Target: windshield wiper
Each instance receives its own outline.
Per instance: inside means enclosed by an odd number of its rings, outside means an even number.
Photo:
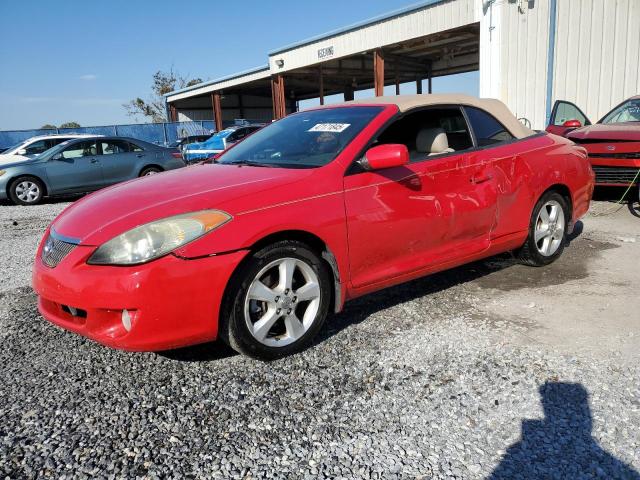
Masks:
[[[237,160],[239,161],[227,162],[221,164],[232,165],[243,165],[259,167],[273,168],[276,165],[246,160]]]

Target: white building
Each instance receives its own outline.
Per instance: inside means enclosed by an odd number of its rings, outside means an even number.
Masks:
[[[380,95],[384,86],[413,82],[418,93],[427,93],[431,87],[430,78],[479,70],[479,96],[498,98],[505,102],[517,116],[528,119],[534,128],[543,129],[555,99],[569,100],[579,105],[592,120],[596,120],[625,98],[640,93],[640,0],[425,0],[417,4],[269,52],[268,65],[173,92],[166,96],[168,114],[171,120],[198,120],[215,118],[218,128],[237,117],[266,121],[296,110],[297,101],[319,97],[322,104],[325,96],[340,93],[347,99],[352,99],[355,90],[373,89],[374,94]]]

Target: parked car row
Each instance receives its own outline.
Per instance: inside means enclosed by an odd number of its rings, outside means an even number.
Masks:
[[[242,140],[246,137],[264,126],[264,124],[251,124],[247,125],[235,125],[224,129],[216,133],[206,140],[202,142],[196,142],[186,145],[183,150],[183,157],[189,163],[199,161],[220,153],[234,144]]]
[[[177,149],[161,147],[144,141],[125,137],[92,136],[82,135],[64,139],[59,143],[59,137],[35,140],[15,151],[21,155],[4,155],[0,161],[0,200],[9,198],[13,203],[21,205],[31,205],[39,203],[43,197],[64,194],[90,192],[112,184],[185,166],[180,153]],[[42,152],[35,154],[32,145],[50,141],[55,142],[54,146]]]

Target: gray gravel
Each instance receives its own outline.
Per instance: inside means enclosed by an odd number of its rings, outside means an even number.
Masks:
[[[33,208],[0,206],[0,245],[5,265],[0,282],[0,475],[9,477],[110,478],[488,478],[640,478],[640,366],[626,357],[569,352],[533,341],[523,342],[536,326],[509,315],[488,314],[482,307],[493,291],[481,282],[488,277],[509,280],[513,268],[505,257],[447,272],[351,302],[343,313],[330,319],[316,345],[302,354],[267,364],[243,358],[216,344],[165,354],[134,354],[110,350],[49,325],[38,315],[29,285],[29,265],[40,231],[66,204],[53,203]],[[582,240],[578,237],[569,248],[579,251]]]

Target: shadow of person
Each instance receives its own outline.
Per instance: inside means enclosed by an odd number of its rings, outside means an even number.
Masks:
[[[521,440],[509,448],[501,462],[488,478],[494,480],[501,479],[544,479],[548,478],[569,479],[595,478],[640,480],[640,474],[631,467],[602,449],[591,436],[592,418],[588,402],[588,391],[580,384],[550,382],[540,387],[540,394],[545,416],[542,420],[523,420],[522,427]]]

